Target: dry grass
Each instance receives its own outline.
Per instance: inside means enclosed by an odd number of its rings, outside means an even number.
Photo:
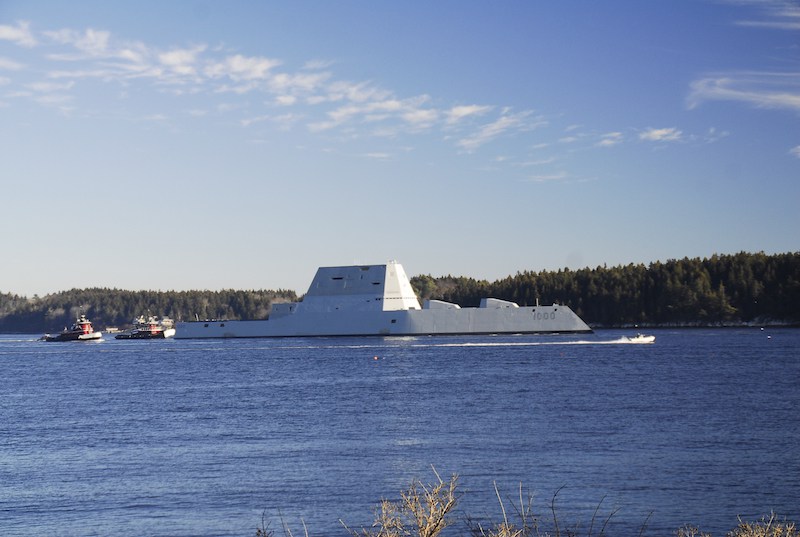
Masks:
[[[353,537],[437,537],[443,529],[451,525],[454,520],[449,516],[458,502],[457,490],[458,476],[454,474],[449,481],[444,481],[434,469],[437,480],[434,484],[423,484],[419,479],[414,479],[407,490],[403,491],[399,501],[382,500],[371,529],[352,530],[341,522]]]
[[[778,521],[776,516],[773,512],[769,517],[763,517],[759,522],[747,522],[740,519],[736,528],[728,533],[728,537],[800,537],[794,522],[782,521]],[[688,525],[678,529],[677,537],[711,537],[710,534],[700,531],[697,527]]]
[[[414,478],[407,489],[401,491],[399,500],[382,500],[376,508],[374,522],[370,528],[352,529],[340,521],[351,537],[439,537],[442,531],[455,523],[453,515],[461,495],[458,490],[458,477],[455,473],[445,482],[434,469],[436,479],[433,483],[425,484]],[[597,505],[587,530],[581,531],[578,526],[570,527],[559,520],[556,505],[556,501],[561,488],[554,493],[549,506],[552,514],[552,531],[541,530],[541,518],[533,513],[533,497],[525,494],[520,484],[518,499],[508,501],[509,511],[495,483],[494,487],[502,517],[499,521],[477,521],[466,515],[467,534],[471,537],[577,537],[582,534],[588,537],[604,537],[611,519],[619,510],[614,508],[601,522],[598,516],[603,499]],[[727,533],[726,537],[800,537],[794,522],[778,521],[775,514],[753,523],[740,520],[737,527]],[[675,531],[676,537],[713,537],[692,525],[685,525]],[[275,531],[270,529],[266,515],[262,514],[261,526],[256,530],[256,537],[274,537]],[[292,532],[281,516],[281,525],[284,537],[293,537]],[[639,537],[644,537],[649,516],[639,529]],[[303,522],[304,537],[309,537],[308,530]]]
[[[510,520],[502,498],[495,482],[494,488],[502,514],[502,522],[488,522],[486,526],[467,517],[467,525],[472,537],[527,537],[539,534],[538,518],[532,512],[533,497],[529,494],[526,499],[523,494],[523,489],[520,484],[518,503],[509,500],[510,505],[516,516]]]

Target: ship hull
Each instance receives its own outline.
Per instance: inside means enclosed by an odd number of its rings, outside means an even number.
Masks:
[[[385,265],[344,266],[319,268],[302,302],[273,304],[269,320],[212,320],[177,323],[175,338],[244,338],[342,336],[412,336],[435,335],[543,333],[584,333],[592,331],[569,307],[555,304],[548,306],[520,307],[515,303],[494,298],[482,298],[478,308],[462,308],[458,305],[438,300],[429,300],[421,307],[403,267],[393,260]]]
[[[81,332],[79,333],[63,333],[53,336],[48,334],[43,337],[43,340],[47,342],[58,342],[81,341],[95,341],[102,338],[102,332],[97,332],[85,333]]]
[[[208,338],[249,338],[340,336],[412,336],[435,335],[571,333],[589,333],[593,331],[569,307],[561,305],[508,308],[474,308],[431,310],[407,310],[368,312],[305,312],[272,320],[244,320],[240,321],[218,320],[183,322],[177,324],[175,337],[179,339]]]
[[[124,332],[115,336],[115,339],[125,340],[126,339],[166,339],[175,335],[175,329],[170,328],[156,331],[144,330],[140,331]]]

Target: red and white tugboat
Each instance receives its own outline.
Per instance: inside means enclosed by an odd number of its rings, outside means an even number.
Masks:
[[[98,340],[102,338],[102,332],[93,330],[92,324],[84,314],[81,314],[69,329],[65,328],[62,332],[56,335],[45,334],[42,339],[48,342],[77,341],[87,341]]]
[[[159,319],[151,314],[146,320],[144,316],[141,316],[135,320],[133,328],[116,335],[114,339],[164,339],[175,335],[174,323],[171,319],[165,318]]]

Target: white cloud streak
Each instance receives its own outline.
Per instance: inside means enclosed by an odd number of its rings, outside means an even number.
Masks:
[[[0,25],[0,40],[9,41],[20,46],[30,48],[36,46],[37,42],[30,30],[30,23],[26,21],[18,21],[16,26],[4,25]]]
[[[651,128],[639,133],[639,138],[644,141],[661,142],[669,142],[680,141],[682,138],[682,132],[676,128]]]
[[[530,110],[517,111],[493,104],[465,104],[440,106],[427,94],[403,97],[373,82],[337,79],[331,69],[335,63],[315,58],[293,71],[277,58],[239,53],[201,43],[159,49],[140,41],[119,39],[107,31],[93,28],[78,30],[66,28],[34,35],[25,22],[11,26],[0,26],[0,37],[22,46],[37,46],[47,70],[43,80],[17,81],[3,78],[5,98],[25,98],[50,106],[69,102],[77,108],[82,101],[72,94],[95,80],[103,84],[115,83],[124,89],[119,98],[128,98],[135,93],[130,88],[135,84],[178,99],[202,94],[209,98],[227,101],[206,103],[207,109],[228,117],[244,129],[262,125],[283,130],[303,126],[314,134],[339,129],[343,139],[370,137],[396,137],[401,134],[437,133],[462,152],[472,153],[497,140],[533,130],[548,123]],[[611,147],[623,142],[623,134],[616,131],[590,137],[570,132],[571,140],[592,143],[600,147]],[[680,130],[653,131],[641,135],[642,139],[669,141],[680,138]],[[11,56],[0,60],[0,69],[33,73]],[[154,111],[151,117],[168,120]],[[199,117],[197,112],[182,115]],[[567,131],[578,131],[577,124]]]
[[[690,108],[694,108],[706,101],[730,101],[746,103],[759,108],[784,109],[800,111],[800,73],[750,72],[741,72],[705,77],[692,83],[688,101]]]
[[[51,55],[55,59],[59,59],[67,61],[77,61],[88,58],[98,58],[113,57],[114,54],[108,48],[110,36],[110,32],[104,31],[98,31],[90,28],[81,33],[70,29],[64,29],[56,31],[48,31],[43,34],[56,43],[73,46],[78,51]]]
[[[530,116],[531,112],[520,112],[522,113],[510,114],[506,113],[492,122],[483,125],[477,132],[458,141],[457,145],[466,151],[471,152],[505,134],[511,132],[535,128],[536,124],[532,125],[527,124],[526,119]]]
[[[226,77],[236,82],[243,81],[263,80],[267,78],[270,70],[280,65],[280,61],[262,57],[248,57],[241,55],[236,55],[228,57],[221,61],[210,63],[204,69],[204,74],[208,77],[214,79]]]
[[[795,70],[782,72],[770,71],[733,71],[706,75],[692,82],[687,100],[690,110],[707,101],[726,101],[744,103],[758,108],[800,110],[800,72]],[[800,4],[787,0],[727,0],[729,4],[750,6],[755,9],[752,17],[734,22],[737,26],[792,31],[800,30]]]
[[[158,54],[159,63],[179,75],[196,76],[197,72],[197,68],[198,56],[207,48],[203,45],[187,49],[174,49],[168,52]]]
[[[13,71],[17,71],[23,69],[23,65],[20,63],[10,59],[4,57],[0,57],[0,69],[5,70]]]
[[[488,106],[472,105],[465,106],[455,106],[446,112],[446,123],[449,125],[453,125],[468,117],[484,115],[490,111],[492,107]]]
[[[563,171],[550,174],[533,175],[528,177],[529,181],[541,183],[547,182],[560,181],[564,180],[568,178],[568,174]]]
[[[600,140],[595,144],[599,147],[612,147],[619,144],[623,141],[623,134],[620,132],[611,132],[602,135]]]
[[[740,26],[784,30],[800,30],[800,7],[796,3],[780,0],[740,0],[733,3],[753,5],[758,8],[760,17],[740,20],[735,23]]]
[[[203,44],[159,50],[142,42],[116,39],[110,32],[93,28],[78,30],[66,28],[42,33],[43,57],[53,65],[47,75],[48,82],[37,82],[32,88],[59,87],[57,99],[65,100],[75,81],[96,79],[105,83],[116,82],[124,86],[148,80],[157,86],[157,91],[177,96],[199,94],[241,96],[252,93],[265,94],[264,109],[237,120],[244,127],[266,121],[273,122],[276,116],[268,108],[292,110],[305,107],[300,114],[292,112],[283,116],[293,118],[280,124],[289,127],[303,117],[309,130],[315,132],[370,124],[371,136],[394,136],[401,132],[416,133],[440,129],[447,132],[445,139],[453,140],[460,149],[471,152],[502,136],[535,128],[542,121],[530,122],[531,111],[512,113],[508,108],[501,108],[491,116],[496,107],[492,105],[466,104],[442,108],[433,106],[431,97],[424,94],[403,98],[369,81],[337,80],[329,70],[333,62],[317,59],[310,61],[294,72],[284,68],[281,60],[258,55],[226,54],[224,50]],[[0,37],[28,47],[38,43],[26,22],[0,28]],[[22,65],[10,58],[1,58],[0,67],[7,70],[22,69]],[[227,113],[238,113],[235,107]]]

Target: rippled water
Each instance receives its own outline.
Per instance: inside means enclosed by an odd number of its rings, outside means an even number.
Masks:
[[[338,519],[355,528],[372,524],[373,508],[381,498],[395,498],[413,477],[432,481],[432,465],[445,477],[458,472],[463,494],[459,513],[500,518],[493,482],[504,496],[518,497],[520,484],[534,495],[534,510],[548,522],[554,491],[560,521],[586,535],[593,511],[600,501],[599,520],[614,512],[607,534],[636,536],[647,520],[644,535],[673,535],[677,527],[690,522],[720,536],[735,526],[737,514],[750,519],[773,512],[800,520],[800,330],[710,330],[658,331],[655,345],[620,344],[620,331],[604,331],[590,336],[232,340],[103,341],[98,343],[43,343],[30,336],[0,336],[0,535],[252,536],[264,513],[279,531],[281,517],[301,536],[303,520],[311,535],[347,535]],[[460,521],[451,534],[467,534]]]

